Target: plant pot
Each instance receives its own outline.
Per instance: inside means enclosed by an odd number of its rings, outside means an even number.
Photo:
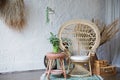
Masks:
[[[55,53],[59,52],[59,46],[53,46],[53,52]]]

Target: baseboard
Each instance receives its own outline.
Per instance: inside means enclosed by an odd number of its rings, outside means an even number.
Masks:
[[[4,72],[0,73],[0,75],[5,74],[17,73],[30,72],[43,71],[45,71],[45,69],[38,69],[34,70],[30,70],[22,71],[18,71],[8,72]]]

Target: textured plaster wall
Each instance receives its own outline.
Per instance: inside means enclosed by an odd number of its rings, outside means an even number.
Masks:
[[[48,33],[51,32],[57,34],[58,30],[59,29],[61,24],[62,24],[66,21],[73,19],[86,19],[91,20],[91,18],[95,18],[100,19],[104,21],[105,19],[105,1],[103,0],[48,0],[24,0],[25,4],[25,7],[27,15],[26,14],[27,23],[24,30],[22,32],[18,32],[8,28],[8,26],[4,24],[3,20],[0,20],[0,72],[6,72],[21,71],[28,70],[43,69],[45,68],[43,63],[44,61],[44,56],[47,52],[52,51],[52,47],[48,40],[50,34]],[[46,7],[49,6],[56,11],[55,12],[54,14],[50,14],[50,23],[46,23],[46,13],[45,15]]]

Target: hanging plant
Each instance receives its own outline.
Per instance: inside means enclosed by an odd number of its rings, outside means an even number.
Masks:
[[[49,8],[47,6],[46,11],[46,23],[49,23],[50,19],[49,18]]]
[[[24,6],[24,1],[22,0],[6,0],[6,3],[4,7],[0,9],[0,14],[3,19],[4,19],[6,24],[11,28],[15,29],[16,30],[20,30],[20,31],[24,28],[25,22]]]
[[[53,9],[47,6],[46,11],[46,23],[49,23],[50,21],[49,15],[52,14],[56,13],[55,12]]]

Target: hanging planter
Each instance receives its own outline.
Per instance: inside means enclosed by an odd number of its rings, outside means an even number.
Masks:
[[[5,22],[10,28],[21,31],[24,27],[25,23],[25,19],[24,8],[24,1],[22,0],[6,0],[5,3],[4,7],[2,8],[0,8],[0,15],[5,21]]]

